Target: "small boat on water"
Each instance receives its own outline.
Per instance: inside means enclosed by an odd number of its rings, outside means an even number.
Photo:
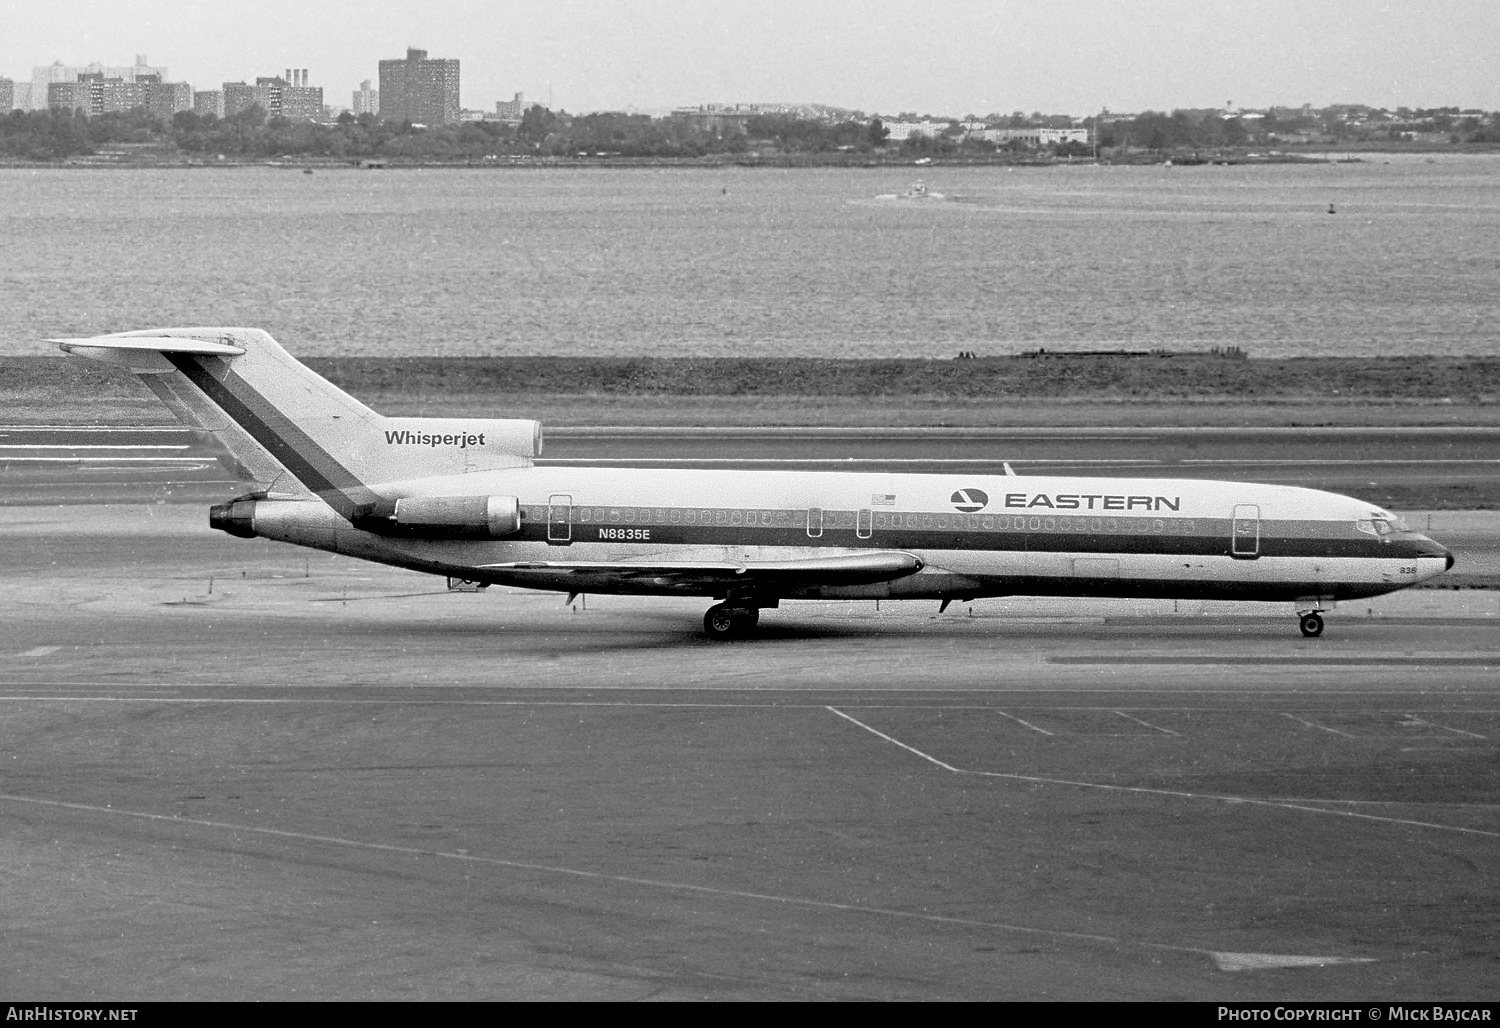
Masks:
[[[921,181],[916,181],[906,192],[899,194],[882,194],[876,199],[887,200],[946,200],[945,194],[930,191],[928,187]]]

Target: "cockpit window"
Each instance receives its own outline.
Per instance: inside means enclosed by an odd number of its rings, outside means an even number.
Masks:
[[[1411,532],[1410,527],[1402,520],[1393,516],[1375,516],[1368,519],[1360,519],[1356,521],[1356,528],[1363,532],[1381,537],[1387,536],[1395,532]]]

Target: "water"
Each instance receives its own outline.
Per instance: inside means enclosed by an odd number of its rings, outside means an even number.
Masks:
[[[280,168],[144,170],[0,168],[0,354],[51,352],[41,338],[184,324],[263,326],[297,354],[446,354],[944,356],[1058,349],[1241,346],[1253,355],[1500,354],[1500,156],[1405,158],[1374,156],[1361,164],[1202,167],[906,168],[811,170],[721,169],[324,169],[311,176]],[[877,195],[904,192],[919,176],[946,201],[877,201]]]

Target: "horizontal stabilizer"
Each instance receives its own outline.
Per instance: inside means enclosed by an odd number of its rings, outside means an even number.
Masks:
[[[715,562],[707,561],[570,562],[528,561],[481,565],[480,570],[562,572],[581,577],[601,577],[617,580],[648,578],[743,585],[755,582],[795,583],[805,585],[853,585],[890,580],[914,574],[922,569],[923,562],[914,555],[896,551],[874,551],[865,553],[782,561]]]
[[[46,341],[57,343],[64,351],[72,353],[79,349],[116,349],[227,356],[238,356],[246,352],[243,348],[223,343],[182,337],[160,336],[107,336],[85,338],[51,339]]]

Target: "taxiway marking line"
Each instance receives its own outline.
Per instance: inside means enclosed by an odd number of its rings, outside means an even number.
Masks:
[[[823,709],[824,704],[740,703],[594,701],[500,700],[450,700],[415,697],[394,697],[382,699],[338,698],[250,698],[151,696],[123,697],[111,696],[12,695],[0,697],[0,702],[96,703],[147,703],[189,705],[315,705],[380,706],[405,705],[474,707],[579,707],[717,709]]]
[[[554,694],[638,692],[661,693],[729,693],[738,692],[765,694],[849,693],[871,696],[883,695],[952,696],[990,695],[1009,698],[1018,693],[1040,693],[1075,696],[1129,693],[1135,696],[1239,698],[1257,699],[1290,696],[1307,699],[1307,689],[1287,688],[1245,689],[1181,688],[1173,689],[1092,687],[1027,688],[1005,691],[995,689],[944,686],[928,690],[899,686],[881,687],[828,685],[805,689],[789,689],[784,686],[739,685],[723,689],[708,687],[689,689],[604,684],[583,686],[540,686]],[[155,688],[263,691],[269,687],[259,682],[215,682],[189,681],[178,684],[132,685],[128,683],[72,680],[24,681],[0,678],[0,689],[144,689]],[[1437,696],[1445,701],[1460,698],[1492,698],[1493,689],[1433,690],[1429,689],[1357,688],[1328,693],[1328,698]],[[371,689],[406,689],[413,696],[372,702],[437,702],[420,698],[426,691],[495,691],[492,685],[389,686],[376,684],[357,686],[362,692]],[[991,704],[913,703],[854,703],[859,707],[902,709],[908,707],[927,709],[950,708],[983,710],[996,709]],[[1235,707],[1141,706],[1130,709],[1242,714],[1248,711]],[[1030,705],[1030,710],[1113,710],[1113,706]],[[352,688],[346,685],[310,685],[296,687],[298,691],[311,693]],[[1469,714],[1500,714],[1500,709],[1480,708],[1453,712]],[[827,707],[823,702],[775,704],[783,706]],[[280,698],[245,699],[245,702],[282,702]],[[1380,713],[1404,713],[1406,709],[1381,708]],[[287,697],[285,702],[311,702],[302,697]],[[209,695],[202,702],[230,702]],[[471,702],[527,703],[531,700]],[[109,696],[92,698],[129,700],[134,698]],[[700,702],[687,705],[712,706],[713,702]]]
[[[1450,465],[1454,464],[1469,465],[1500,464],[1500,458],[1415,458],[1322,460],[1314,459],[1281,459],[1273,458],[1264,460],[1246,459],[1196,459],[1168,460],[1162,462],[1201,466],[1246,464],[1273,466],[1311,466],[1324,465],[1335,466],[1358,465]]]
[[[1406,713],[1402,715],[1410,720],[1427,726],[1441,729],[1461,735],[1482,740],[1487,738],[1483,735],[1435,723],[1415,716],[1409,713]]]
[[[1283,712],[1283,716],[1298,722],[1306,726],[1351,739],[1358,738],[1352,734],[1299,717],[1290,713]]]
[[[1113,710],[1112,712],[1121,717],[1157,731],[1172,736],[1180,736],[1178,732],[1164,728],[1128,714],[1120,710]]]
[[[895,745],[949,772],[963,774],[967,772],[946,763],[872,727],[832,706],[826,706],[825,709],[886,741]]]
[[[867,905],[757,892],[654,879],[455,852],[246,825],[9,794],[0,794],[1,801],[191,827],[208,828],[407,856],[422,856],[467,863],[722,898],[751,900],[793,907],[896,918],[932,924],[1043,936],[1051,938],[1207,957],[1223,970],[1249,969],[1226,965],[1226,958],[1246,956],[1203,948],[1146,941],[1117,936],[1052,929]],[[1373,962],[1374,958],[1333,957],[1289,957],[1299,963],[1294,966]]]
[[[1095,655],[1052,655],[1045,658],[1047,664],[1057,666],[1127,666],[1131,667],[1260,666],[1297,668],[1347,667],[1425,667],[1486,668],[1500,664],[1500,656],[1493,655],[1454,657],[1435,655],[1429,657],[1401,656],[1290,656],[1245,654],[1235,655],[1115,655],[1099,654]]]
[[[831,706],[826,706],[827,710],[865,730],[951,773],[1022,782],[1134,794],[1291,810],[1415,827],[1500,839],[1500,832],[1314,806],[1301,802],[1275,800],[1229,795],[1201,793],[1136,786],[1128,786],[1008,773],[962,769],[946,763],[870,726]],[[1316,800],[1322,803],[1338,803],[1340,800]]]
[[[982,457],[968,458],[869,458],[847,457],[794,457],[778,458],[677,456],[673,457],[612,457],[536,458],[537,467],[585,467],[596,466],[645,467],[687,465],[724,466],[730,468],[747,466],[826,465],[832,468],[848,468],[866,465],[888,466],[971,467],[975,465],[998,466],[1007,462],[997,458]],[[1163,462],[1153,459],[1080,458],[1068,460],[1009,460],[1011,464],[1090,466],[1160,466]]]
[[[1055,733],[1048,731],[1004,711],[996,709],[994,712],[1015,722],[1035,732],[1049,737],[1054,736]]]
[[[864,465],[900,465],[957,467],[1008,463],[1019,466],[1048,467],[1068,466],[1185,467],[1301,467],[1360,466],[1384,467],[1449,465],[1485,467],[1500,463],[1498,458],[1400,459],[1358,459],[1337,461],[1313,459],[1190,459],[1178,460],[1158,458],[1008,458],[986,457],[955,458],[891,457],[785,457],[779,458],[678,456],[672,457],[640,457],[564,457],[536,458],[537,466],[651,466],[685,464],[770,466],[800,464],[820,464],[849,467]]]
[[[662,700],[460,699],[426,697],[419,694],[376,697],[303,696],[241,697],[164,695],[148,692],[142,695],[83,695],[64,693],[43,694],[31,693],[0,694],[0,702],[69,704],[96,703],[202,705],[291,705],[501,707],[580,707],[665,709],[753,709],[776,710],[835,709],[817,701],[798,703],[768,701],[760,702],[700,700],[674,702]],[[968,711],[997,713],[1044,735],[1055,735],[992,706],[980,704],[856,702],[859,709],[899,711]],[[1113,708],[1077,706],[1039,708],[1053,714],[1110,712],[1170,736],[1181,737],[1181,732],[1167,729]],[[1153,709],[1168,713],[1220,714],[1239,716],[1255,712],[1216,708],[1174,707]],[[1359,737],[1285,712],[1281,715],[1313,728],[1354,740]],[[39,647],[14,655],[18,657],[42,657],[62,647]],[[67,684],[29,683],[29,689],[63,689],[77,687]],[[1480,739],[1488,737],[1423,721],[1431,726]],[[174,691],[184,687],[162,685],[137,687],[143,690]],[[606,687],[588,687],[609,692]]]
[[[5,463],[18,463],[22,462],[43,463],[149,462],[178,465],[196,462],[211,464],[215,460],[210,456],[181,457],[175,456],[144,456],[138,457],[110,455],[80,455],[69,456],[49,456],[27,457],[5,456],[0,458]]]

